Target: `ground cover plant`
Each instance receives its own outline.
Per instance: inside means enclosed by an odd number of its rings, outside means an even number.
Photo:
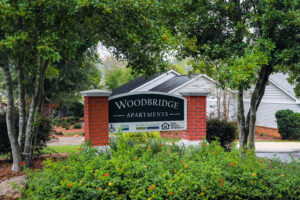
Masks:
[[[300,199],[300,165],[294,160],[289,164],[257,158],[253,151],[248,151],[242,156],[241,152],[234,147],[231,152],[226,152],[217,142],[209,144],[205,143],[199,148],[187,148],[183,150],[174,145],[165,145],[159,139],[142,145],[135,145],[121,137],[115,140],[114,146],[110,151],[98,154],[95,149],[83,146],[76,153],[72,154],[65,160],[56,162],[50,159],[44,162],[44,169],[37,171],[27,171],[27,177],[30,177],[23,193],[23,199]]]

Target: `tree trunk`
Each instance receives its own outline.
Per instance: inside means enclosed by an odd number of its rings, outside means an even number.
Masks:
[[[41,84],[41,91],[38,98],[38,102],[36,106],[36,110],[35,114],[34,121],[39,122],[33,127],[33,131],[32,148],[31,155],[30,157],[29,164],[31,164],[33,158],[33,154],[35,150],[36,146],[37,139],[40,123],[39,121],[38,121],[41,114],[42,102],[43,104],[44,98],[44,80]]]
[[[269,77],[273,69],[271,66],[263,66],[260,71],[259,73],[258,80],[255,86],[251,99],[249,112],[247,116],[247,127],[249,131],[249,148],[254,150],[255,146],[255,132],[256,114],[257,110],[260,104],[262,98],[264,94],[266,85],[267,85]]]
[[[221,102],[220,98],[221,100],[221,95],[218,88],[216,89],[217,93],[217,119],[220,120],[221,118],[221,105],[219,104],[221,104],[220,100]]]
[[[239,138],[240,148],[242,148],[244,149],[247,145],[248,134],[245,123],[244,109],[243,98],[243,89],[241,85],[238,89],[238,124]]]
[[[22,67],[20,65],[18,71],[19,72],[18,77],[18,81],[19,99],[20,103],[19,104],[19,128],[18,143],[21,150],[22,148],[22,137],[25,133],[26,129],[26,108],[25,93],[24,72]]]
[[[37,110],[36,110],[42,88],[41,87],[42,83],[44,80],[44,74],[46,69],[48,65],[48,62],[46,61],[43,62],[41,58],[39,56],[38,61],[38,69],[35,84],[35,88],[34,93],[31,104],[27,121],[26,131],[26,135],[24,147],[24,151],[23,152],[26,163],[27,166],[31,165],[30,164],[32,153],[32,144],[34,133],[34,129],[33,124],[36,114]]]
[[[12,171],[22,171],[22,168],[20,164],[22,162],[21,153],[18,143],[18,139],[16,134],[15,125],[14,110],[14,106],[13,89],[11,76],[10,71],[8,65],[4,65],[2,66],[3,70],[5,79],[5,83],[7,91],[7,108],[6,117],[7,129],[10,142],[12,151],[13,162]]]

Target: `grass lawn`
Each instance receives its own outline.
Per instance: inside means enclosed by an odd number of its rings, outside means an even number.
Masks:
[[[9,158],[9,155],[7,154],[3,155],[0,155],[0,161],[1,159],[5,159]]]
[[[77,149],[81,146],[79,145],[67,145],[65,146],[49,146],[45,149],[44,150],[43,152],[46,154],[47,153],[71,153],[80,151]]]

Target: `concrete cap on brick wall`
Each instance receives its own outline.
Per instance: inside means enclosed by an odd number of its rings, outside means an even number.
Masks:
[[[110,91],[105,90],[101,90],[93,89],[95,90],[90,90],[82,91],[79,93],[83,96],[99,97],[103,97],[110,96],[112,92]]]
[[[185,90],[181,92],[178,92],[183,96],[206,96],[211,93],[209,92],[211,91],[199,90],[196,89],[192,90]]]

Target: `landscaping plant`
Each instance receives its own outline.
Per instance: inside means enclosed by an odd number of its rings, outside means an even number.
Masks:
[[[66,160],[55,162],[50,159],[44,162],[44,170],[26,171],[29,178],[26,184],[22,199],[140,199],[300,199],[300,168],[294,159],[290,164],[256,158],[254,151],[246,151],[243,158],[240,150],[233,148],[231,152],[226,152],[218,143],[214,142],[208,145],[204,142],[200,148],[186,148],[183,153],[171,150],[170,146],[157,142],[153,142],[149,145],[132,145],[122,136],[114,139],[114,147],[108,152],[97,153],[96,149],[86,146],[79,148],[77,153],[71,154]]]
[[[283,140],[284,139],[293,139],[300,140],[300,113],[294,113],[293,111],[289,110],[280,110],[275,113],[276,121],[277,119],[278,130]]]
[[[230,150],[231,148],[230,144],[235,140],[236,134],[236,128],[233,123],[228,122],[224,120],[213,119],[209,119],[206,123],[207,123],[206,130],[206,138],[208,142],[219,140],[220,143],[222,147],[226,150]]]

